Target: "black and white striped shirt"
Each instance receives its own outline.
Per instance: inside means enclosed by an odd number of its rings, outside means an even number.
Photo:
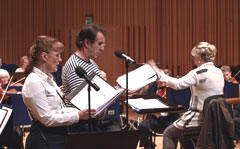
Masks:
[[[75,69],[78,66],[82,67],[87,73],[89,75],[94,72],[98,75],[101,76],[101,74],[98,65],[93,61],[95,60],[90,59],[90,61],[88,62],[85,61],[75,54],[74,54],[69,58],[64,66],[62,74],[62,82],[64,95],[67,96],[83,82],[85,80],[82,78],[78,78],[80,77],[76,74]]]

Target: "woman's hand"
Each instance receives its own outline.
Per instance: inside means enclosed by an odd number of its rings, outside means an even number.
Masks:
[[[89,114],[88,109],[83,109],[85,110],[82,110],[78,112],[79,116],[79,120],[88,120],[89,118]],[[94,119],[96,111],[95,109],[91,109],[90,111],[91,113],[91,117],[93,117]]]
[[[153,69],[157,74],[163,73],[165,72],[161,69],[159,69],[154,60],[149,60],[148,63]]]

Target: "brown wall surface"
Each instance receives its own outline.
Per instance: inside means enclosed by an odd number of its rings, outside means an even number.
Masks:
[[[115,49],[123,49],[125,53],[133,58],[139,63],[143,63],[152,58],[163,67],[172,69],[174,74],[185,75],[192,67],[192,62],[190,54],[191,49],[197,42],[206,41],[215,44],[218,49],[216,65],[221,65],[225,64],[234,66],[240,64],[240,44],[239,40],[240,26],[240,0],[0,0],[0,57],[7,63],[18,63],[21,56],[28,55],[29,48],[37,35],[45,34],[55,37],[62,41],[65,45],[65,50],[63,54],[63,64],[74,51],[74,42],[76,34],[85,22],[85,16],[92,15],[95,22],[104,28],[107,32],[107,45],[104,52],[97,60],[99,65],[108,75],[109,82],[111,82],[114,86],[116,77],[124,73],[124,62],[114,56]]]

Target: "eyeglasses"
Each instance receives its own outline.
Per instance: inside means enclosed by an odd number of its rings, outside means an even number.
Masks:
[[[55,54],[56,57],[60,59],[61,59],[61,54]]]
[[[107,45],[103,42],[98,42],[98,45],[101,47],[105,47]]]
[[[42,51],[44,52],[51,55],[55,56],[60,59],[61,59],[61,54],[59,53],[55,54],[55,52],[50,52]]]

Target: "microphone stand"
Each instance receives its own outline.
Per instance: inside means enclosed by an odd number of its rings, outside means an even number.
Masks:
[[[127,60],[125,61],[126,67],[126,120],[128,125],[128,106],[129,108],[128,103],[128,73],[129,61]]]
[[[92,124],[91,111],[91,101],[90,103],[91,100],[90,99],[91,87],[88,83],[88,109],[89,117],[88,126],[90,133],[92,130]]]

